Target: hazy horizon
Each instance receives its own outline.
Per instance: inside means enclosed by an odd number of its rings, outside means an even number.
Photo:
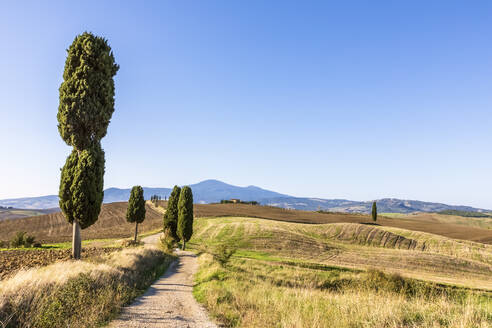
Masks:
[[[310,199],[324,199],[317,197],[313,197],[306,195],[297,196],[286,194],[281,191],[277,190],[272,190],[261,187],[263,186],[251,185],[234,185],[232,186],[244,188],[249,187],[255,187],[285,195],[285,196],[290,197],[296,197]],[[371,202],[376,200],[391,199],[398,199],[397,197],[383,197],[376,199],[356,199],[338,198],[336,197],[331,199],[352,201]],[[53,193],[51,194],[37,195],[22,197],[8,198],[0,199],[0,201],[4,201],[11,200],[27,198],[34,198],[52,196],[57,196],[57,193]],[[229,185],[233,185],[227,182],[215,179],[206,179],[204,180],[189,184],[190,186],[208,181],[217,181]],[[172,186],[142,186],[143,188],[168,189],[172,190]],[[104,188],[106,190],[110,189],[127,190],[131,190],[132,186],[124,187],[117,187],[112,186]],[[421,199],[403,199],[410,201],[419,201],[431,203],[441,203],[439,202],[435,202],[431,200]],[[467,204],[454,203],[445,203],[446,205],[457,206],[472,206]],[[488,208],[479,208],[485,210],[491,210]]]
[[[490,146],[492,142],[492,48],[490,41],[492,3],[480,0],[471,4],[442,1],[329,3],[314,1],[308,3],[251,1],[246,3],[221,1],[193,2],[150,1],[143,3],[131,3],[87,1],[80,3],[58,1],[46,2],[0,3],[0,22],[3,50],[0,54],[0,122],[0,145],[3,156],[0,162],[0,199],[28,197],[57,194],[61,168],[71,149],[60,138],[57,128],[58,93],[68,47],[77,34],[87,31],[106,37],[121,68],[116,77],[115,111],[106,136],[102,142],[106,155],[105,187],[129,188],[134,185],[157,187],[191,184],[208,179],[215,179],[237,186],[253,185],[292,196],[331,199],[365,200],[395,198],[492,208],[489,187],[492,183]]]

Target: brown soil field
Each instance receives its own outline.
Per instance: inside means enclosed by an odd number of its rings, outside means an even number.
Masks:
[[[71,249],[35,250],[31,250],[13,249],[13,250],[0,251],[0,280],[8,277],[12,275],[20,269],[27,269],[35,267],[48,265],[60,261],[69,260],[71,257]],[[118,248],[108,248],[82,247],[82,256],[85,258],[93,258],[119,250]]]
[[[7,241],[11,240],[17,231],[24,231],[35,236],[41,243],[70,241],[72,237],[72,226],[66,220],[61,212],[26,218],[0,221],[0,240]],[[133,236],[135,224],[127,222],[125,217],[127,208],[127,202],[117,202],[103,205],[97,222],[89,228],[82,230],[82,239],[119,238],[124,238]],[[146,204],[146,217],[143,223],[139,224],[139,232],[143,232],[157,229],[162,226],[163,213]]]

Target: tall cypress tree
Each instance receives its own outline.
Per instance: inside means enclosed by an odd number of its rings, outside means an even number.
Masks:
[[[163,226],[164,233],[172,238],[177,241],[179,241],[179,236],[177,235],[178,213],[178,203],[181,191],[181,188],[178,186],[174,186],[174,187],[169,198],[167,207],[166,211],[164,215]]]
[[[134,222],[136,223],[135,227],[135,231],[134,240],[136,243],[138,234],[138,224],[143,222],[145,218],[145,213],[146,213],[144,196],[143,192],[143,188],[140,186],[134,186],[131,191],[130,197],[128,202],[128,206],[126,216],[127,221],[132,223]]]
[[[120,67],[115,63],[112,51],[106,39],[86,32],[77,36],[69,47],[63,75],[63,81],[59,89],[58,128],[61,137],[68,145],[73,147],[73,151],[68,157],[61,173],[59,196],[59,204],[68,222],[73,225],[72,257],[79,260],[81,252],[81,245],[80,228],[85,229],[97,221],[103,198],[104,154],[99,141],[106,135],[108,126],[114,110],[114,77]]]
[[[377,208],[376,201],[374,201],[372,205],[372,218],[375,223],[377,219]]]
[[[193,197],[191,188],[189,186],[185,186],[181,191],[178,204],[178,227],[177,231],[178,235],[183,242],[183,251],[185,248],[186,242],[190,240],[193,232]]]

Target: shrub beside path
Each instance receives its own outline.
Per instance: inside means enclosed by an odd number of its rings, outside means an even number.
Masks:
[[[198,266],[196,255],[190,252],[184,251],[178,251],[177,254],[179,258],[171,264],[165,274],[149,287],[145,294],[138,298],[130,305],[123,309],[118,319],[111,322],[109,327],[178,327],[201,328],[216,328],[217,326],[209,320],[208,316],[204,308],[196,302],[192,294],[193,284],[193,275],[197,272]],[[146,245],[155,245],[160,235],[160,234],[147,237],[143,239]]]

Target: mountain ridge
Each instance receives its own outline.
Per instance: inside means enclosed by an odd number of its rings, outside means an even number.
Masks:
[[[246,201],[258,201],[260,204],[285,208],[303,210],[319,210],[358,213],[370,213],[372,201],[356,201],[344,199],[326,199],[314,197],[295,197],[268,190],[252,185],[242,187],[231,185],[215,179],[209,179],[190,185],[193,191],[195,203],[207,204],[219,202],[223,199],[237,198]],[[436,212],[446,210],[453,210],[483,212],[487,212],[488,210],[462,205],[451,205],[440,203],[392,198],[384,198],[377,200],[379,212],[409,213],[414,212]],[[45,196],[7,199],[0,200],[0,206],[22,209],[49,209],[58,207],[58,195],[49,195]],[[127,201],[129,197],[131,189],[110,187],[104,191],[104,203]],[[165,199],[170,195],[172,188],[166,188],[144,187],[144,196],[147,200],[153,195],[158,195]]]

